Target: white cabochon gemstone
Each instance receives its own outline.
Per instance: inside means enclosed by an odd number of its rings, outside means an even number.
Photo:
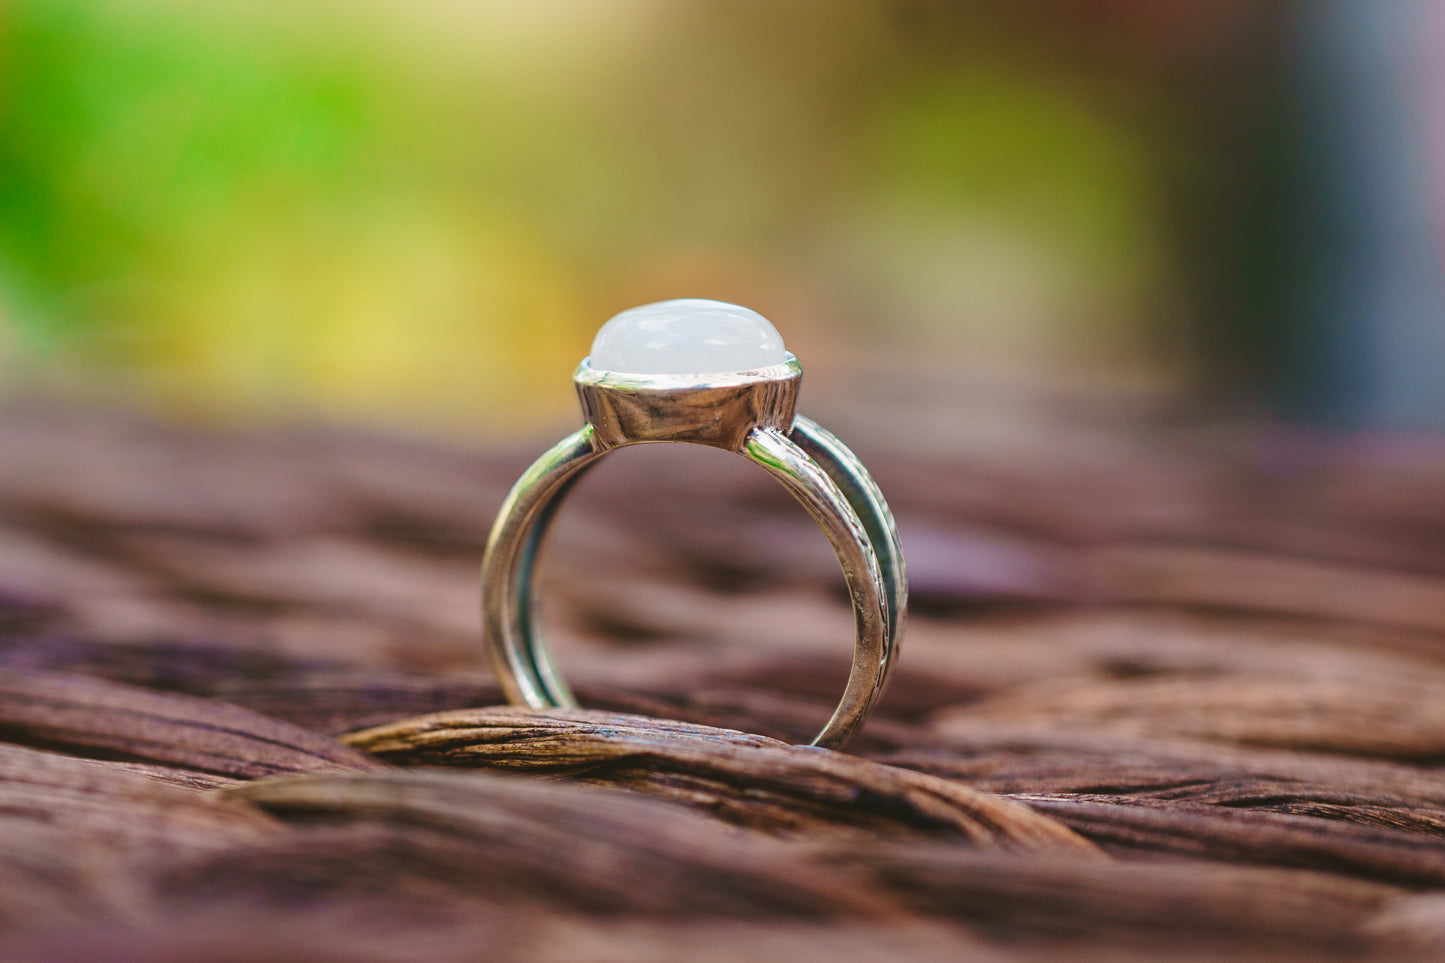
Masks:
[[[643,305],[619,313],[601,327],[592,345],[589,363],[594,370],[641,374],[709,374],[751,370],[784,363],[786,354],[780,334],[766,318],[750,309],[724,302],[701,299],[678,299]]]

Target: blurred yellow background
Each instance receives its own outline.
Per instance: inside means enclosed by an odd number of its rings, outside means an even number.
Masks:
[[[1210,360],[1214,314],[1270,303],[1236,259],[1269,259],[1290,240],[1256,235],[1246,215],[1259,157],[1276,156],[1253,135],[1271,108],[1281,8],[1238,0],[1202,4],[1083,0],[1053,3],[591,0],[467,3],[96,0],[13,0],[0,6],[0,335],[7,383],[22,390],[119,401],[185,417],[240,419],[292,416],[477,429],[501,436],[556,423],[573,411],[566,380],[602,320],[636,303],[689,295],[739,301],[771,317],[802,359],[887,355],[1008,380],[1078,379],[1166,389],[1234,375]]]

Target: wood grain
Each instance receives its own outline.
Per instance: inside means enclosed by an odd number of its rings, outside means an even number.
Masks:
[[[980,846],[1081,852],[1092,849],[1082,839],[1026,807],[924,774],[882,765],[842,753],[784,743],[731,730],[586,710],[536,711],[507,707],[439,713],[352,734],[345,741],[391,762],[418,765],[462,765],[566,777],[594,785],[613,786],[670,799],[740,825],[782,832],[815,834],[845,828],[875,835],[911,832],[960,837]]]
[[[122,759],[185,767],[214,774],[243,777],[338,767],[368,768],[376,763],[319,734],[218,701],[154,691],[81,676],[39,672],[9,672],[0,678],[0,734],[11,741]]]
[[[501,706],[477,639],[476,570],[491,515],[534,450],[470,451],[412,439],[320,428],[208,433],[119,416],[28,408],[0,416],[0,958],[60,960],[677,960],[1436,960],[1445,952],[1445,462],[1436,446],[1354,442],[1061,411],[1031,421],[1028,433],[961,440],[955,453],[915,450],[905,433],[882,432],[859,445],[901,519],[917,602],[894,684],[848,754],[799,747],[829,714],[846,677],[853,621],[825,540],[761,472],[671,446],[623,453],[580,486],[557,521],[541,577],[554,652],[587,709],[540,713]],[[861,425],[888,414],[857,408],[827,420]]]

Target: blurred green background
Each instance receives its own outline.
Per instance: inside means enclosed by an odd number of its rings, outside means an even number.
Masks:
[[[1290,125],[1279,122],[1283,9],[1270,3],[1065,0],[1056,3],[588,0],[470,3],[91,0],[13,0],[0,7],[0,365],[12,390],[131,404],[181,417],[234,420],[305,417],[518,434],[574,417],[567,379],[602,320],[637,303],[687,295],[739,301],[771,317],[806,364],[886,359],[953,370],[999,384],[1104,384],[1121,391],[1234,393],[1267,375],[1281,341],[1292,234],[1260,219],[1254,201],[1289,179]]]

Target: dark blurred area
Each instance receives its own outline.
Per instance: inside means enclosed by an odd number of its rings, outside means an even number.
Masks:
[[[333,3],[13,0],[0,6],[0,369],[11,393],[133,406],[204,422],[316,418],[517,437],[576,419],[566,380],[602,320],[633,304],[687,295],[737,301],[770,315],[810,370],[913,372],[984,394],[1178,401],[1339,427],[1441,428],[1445,414],[1445,3],[1140,0],[822,2]],[[814,391],[845,393],[823,375]]]

